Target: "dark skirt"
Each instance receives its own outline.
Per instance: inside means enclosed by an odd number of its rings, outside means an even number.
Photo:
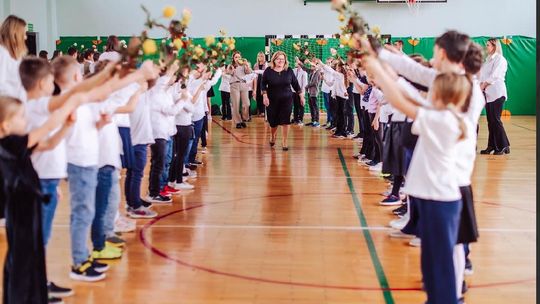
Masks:
[[[470,186],[466,186],[464,187],[460,187],[460,191],[462,196],[463,206],[460,218],[460,221],[458,233],[458,244],[466,243],[470,243],[477,242],[479,235],[475,212],[474,205],[472,187]]]
[[[280,125],[290,125],[291,122],[290,119],[292,113],[293,103],[293,99],[292,94],[287,97],[274,99],[274,98],[270,99],[269,107],[268,105],[267,110],[267,119],[270,127],[274,128]]]
[[[406,168],[405,154],[404,147],[402,142],[403,136],[403,130],[406,126],[407,123],[403,122],[391,122],[385,132],[383,148],[383,161],[382,172],[388,174],[396,176],[404,176],[406,172],[405,166]]]
[[[122,127],[118,127],[119,131],[122,142],[123,149],[123,153],[121,157],[122,168],[131,169],[135,158],[132,144],[130,132],[130,128]]]

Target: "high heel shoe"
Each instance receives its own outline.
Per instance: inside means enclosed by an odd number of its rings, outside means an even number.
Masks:
[[[481,150],[480,153],[481,154],[485,155],[492,154],[490,153],[496,150],[492,147],[490,147],[488,146],[485,150]]]
[[[290,149],[287,147],[283,147],[282,149],[283,151],[287,151]]]
[[[270,147],[274,147],[275,146],[275,142],[270,141],[270,143],[269,141]]]
[[[494,152],[494,155],[499,155],[510,154],[510,147],[508,146],[500,150]]]

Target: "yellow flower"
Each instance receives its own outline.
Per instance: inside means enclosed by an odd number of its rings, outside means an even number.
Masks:
[[[202,56],[204,53],[204,51],[200,45],[198,45],[194,48],[194,52],[196,56]]]
[[[293,47],[296,51],[299,51],[300,50],[300,46],[296,43],[295,44],[294,42]]]
[[[351,48],[355,48],[356,46],[356,40],[354,39],[350,39],[348,42],[348,46]]]
[[[339,40],[340,42],[340,44],[344,45],[348,45],[350,39],[349,35],[342,35]]]
[[[218,42],[216,46],[221,49],[223,46],[223,45],[220,41],[219,44]]]
[[[146,39],[143,43],[142,47],[145,54],[147,55],[151,55],[156,53],[157,51],[157,46],[155,41],[151,39]]]
[[[214,49],[212,52],[212,57],[217,57],[218,54],[217,53]]]
[[[174,39],[173,44],[175,48],[179,50],[182,49],[183,45],[183,41],[179,38],[175,38],[177,39]]]
[[[343,14],[339,14],[338,16],[338,20],[341,22],[344,22],[345,20],[345,16]]]
[[[192,16],[192,14],[190,10],[188,9],[184,9],[182,13],[182,18],[181,23],[184,25],[188,25],[190,23]]]
[[[228,45],[230,50],[234,50],[235,48],[235,44],[232,44]]]
[[[168,18],[172,18],[176,13],[176,8],[172,6],[166,6],[163,10],[163,17]]]
[[[381,31],[379,27],[378,26],[374,26],[372,29],[373,34],[377,35],[376,36],[380,35]]]
[[[207,46],[210,46],[214,44],[215,42],[215,38],[212,36],[208,36],[205,38],[205,42]]]

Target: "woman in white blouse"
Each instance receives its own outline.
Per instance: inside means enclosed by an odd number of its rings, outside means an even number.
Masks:
[[[13,15],[9,15],[4,21],[0,27],[0,95],[2,95],[17,98],[24,102],[26,99],[26,93],[22,85],[19,75],[19,67],[21,60],[27,53],[26,40],[26,22],[22,19]]]
[[[498,39],[492,38],[487,41],[486,46],[488,57],[482,67],[480,73],[481,87],[486,97],[486,110],[489,134],[488,145],[486,149],[481,151],[481,154],[490,154],[492,151],[496,155],[510,154],[510,144],[508,139],[501,119],[501,115],[504,103],[507,98],[507,89],[505,83],[505,77],[507,70],[508,64],[502,53],[501,43]]]

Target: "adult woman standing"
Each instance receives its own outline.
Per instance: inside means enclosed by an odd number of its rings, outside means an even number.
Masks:
[[[257,56],[257,61],[252,69],[254,73],[258,74],[257,79],[255,83],[255,96],[257,103],[258,116],[264,116],[265,112],[265,106],[263,101],[263,97],[261,91],[261,87],[262,75],[268,66],[264,52],[259,52]]]
[[[481,87],[486,97],[486,111],[488,124],[489,136],[487,148],[481,151],[481,154],[489,154],[494,151],[494,155],[510,154],[510,144],[505,131],[503,124],[501,120],[501,116],[503,105],[507,98],[507,89],[505,83],[505,77],[507,70],[508,64],[502,53],[501,45],[499,40],[493,38],[488,40],[486,46],[488,57],[482,67],[480,73]]]
[[[26,55],[27,49],[25,42],[26,40],[26,22],[22,19],[16,16],[10,14],[4,21],[0,27],[0,95],[2,95],[17,98],[23,101],[26,101],[26,94],[21,82],[19,75],[19,67],[22,57]]]
[[[267,108],[267,117],[271,130],[270,146],[273,147],[275,143],[278,125],[282,125],[282,147],[283,151],[288,151],[288,145],[287,141],[293,100],[293,93],[290,88],[294,89],[296,94],[299,94],[302,103],[305,103],[305,97],[291,68],[289,68],[289,64],[285,52],[279,51],[273,54],[270,64],[270,68],[266,69],[262,75],[261,88],[264,104]]]
[[[232,103],[232,113],[234,123],[236,123],[236,128],[238,129],[247,127],[242,118],[249,118],[249,109],[250,105],[249,94],[249,89],[246,81],[244,77],[252,73],[252,71],[247,60],[241,58],[241,53],[238,51],[234,51],[233,56],[232,65],[234,69],[230,82],[230,92]],[[240,108],[242,111],[242,115],[240,115]]]

